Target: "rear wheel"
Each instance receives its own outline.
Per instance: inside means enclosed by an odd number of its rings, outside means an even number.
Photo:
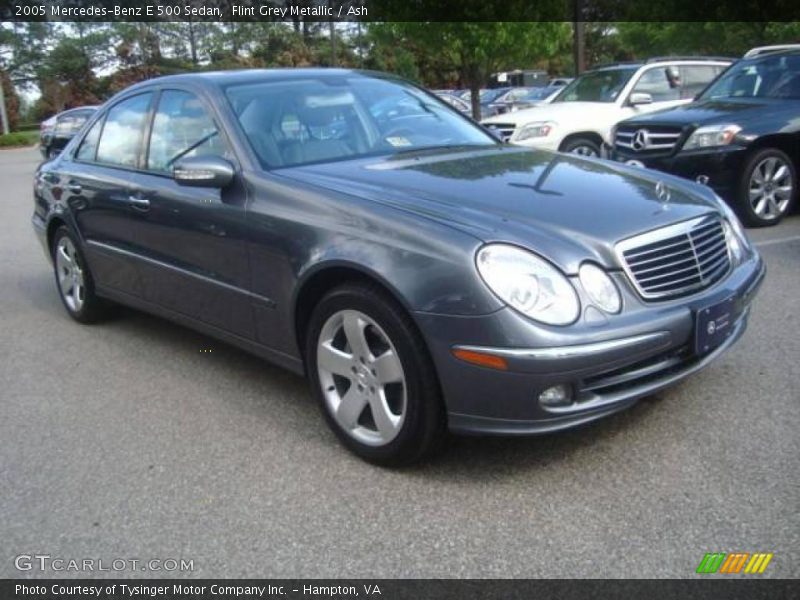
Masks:
[[[755,153],[746,163],[739,188],[737,207],[740,217],[748,226],[768,226],[778,224],[785,215],[789,213],[793,205],[797,189],[797,176],[795,167],[790,158],[783,151],[773,148],[768,148]]]
[[[601,152],[599,144],[591,138],[585,137],[577,137],[569,140],[562,146],[561,150],[562,152],[575,154],[582,156],[595,157],[599,157]]]
[[[68,229],[62,226],[55,233],[52,247],[55,278],[58,291],[63,304],[72,318],[83,323],[90,323],[101,319],[106,315],[108,306],[106,302],[95,295],[92,276],[77,243]]]
[[[348,284],[332,290],[317,305],[311,318],[306,343],[306,364],[314,392],[320,402],[327,421],[339,438],[352,452],[373,463],[396,466],[417,461],[439,448],[445,436],[445,418],[436,375],[426,347],[413,323],[403,309],[379,288],[360,284]]]

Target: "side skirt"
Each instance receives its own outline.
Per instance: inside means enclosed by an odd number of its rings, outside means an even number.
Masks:
[[[305,373],[303,362],[298,358],[266,347],[252,340],[246,339],[190,317],[154,304],[135,296],[106,287],[96,286],[97,295],[130,307],[171,321],[237,347],[276,365],[304,377]]]

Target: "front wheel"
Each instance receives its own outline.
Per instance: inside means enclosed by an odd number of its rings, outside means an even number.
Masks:
[[[568,141],[562,146],[561,151],[567,153],[576,154],[581,156],[594,157],[599,157],[601,153],[600,145],[595,141],[589,138],[577,137]]]
[[[797,174],[792,160],[782,151],[774,148],[768,148],[755,153],[747,162],[743,171],[736,202],[739,215],[745,224],[756,227],[774,225],[780,222],[784,216],[790,212],[796,195],[797,183]]]
[[[395,466],[416,462],[440,447],[445,435],[445,417],[435,371],[423,340],[405,311],[383,291],[371,285],[347,284],[332,290],[317,305],[312,315],[306,342],[306,365],[314,392],[320,402],[327,421],[342,442],[357,455],[376,464]]]

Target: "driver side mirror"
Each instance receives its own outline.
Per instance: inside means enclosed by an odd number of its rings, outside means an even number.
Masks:
[[[232,181],[235,174],[233,165],[226,159],[216,156],[201,156],[180,159],[173,164],[173,179],[180,185],[192,187],[201,187],[226,188]]]
[[[632,106],[650,104],[654,101],[650,93],[643,93],[632,93],[629,100],[629,104]]]

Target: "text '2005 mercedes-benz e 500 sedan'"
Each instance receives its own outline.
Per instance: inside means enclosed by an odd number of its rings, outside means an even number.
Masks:
[[[593,159],[507,146],[427,92],[389,75],[340,70],[278,70],[194,74],[155,79],[130,87],[106,103],[58,158],[42,165],[36,174],[33,224],[54,266],[56,285],[68,313],[79,322],[96,321],[112,301],[168,318],[244,348],[309,378],[328,422],[345,445],[364,458],[383,465],[413,462],[437,448],[448,430],[461,433],[532,434],[558,431],[606,416],[707,366],[743,334],[752,300],[766,270],[734,215],[708,188],[669,176]]]

